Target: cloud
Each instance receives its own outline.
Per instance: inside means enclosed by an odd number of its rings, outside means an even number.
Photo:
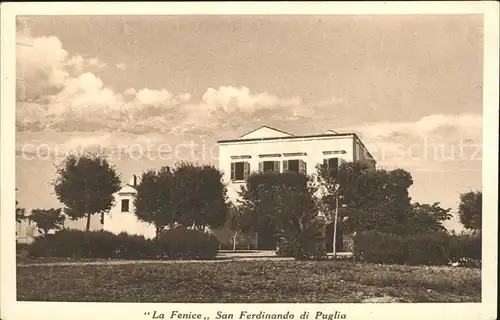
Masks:
[[[294,107],[301,104],[301,99],[297,97],[293,98],[282,98],[266,92],[262,93],[252,93],[247,87],[241,87],[223,86],[218,89],[208,88],[202,97],[202,101],[209,111],[214,111],[221,110],[227,113],[240,112],[250,114],[263,109],[274,109],[282,107]]]
[[[43,100],[47,96],[57,93],[65,87],[67,81],[71,80],[74,76],[83,72],[85,68],[92,67],[103,68],[106,64],[97,58],[86,59],[80,55],[70,55],[68,51],[63,48],[63,44],[58,38],[53,36],[47,37],[31,37],[29,31],[24,30],[17,33],[16,75],[17,95],[17,101],[34,101]]]
[[[122,70],[126,70],[127,68],[125,64],[123,63],[118,63],[117,65],[116,63],[116,68]]]
[[[151,105],[155,106],[162,105],[168,106],[177,105],[183,103],[187,101],[191,98],[190,94],[182,94],[176,95],[164,89],[158,90],[153,90],[146,88],[139,90],[136,94],[136,99],[140,105]]]
[[[481,165],[482,121],[482,114],[468,113],[470,114],[435,114],[427,116],[412,122],[382,122],[367,124],[361,126],[341,128],[340,132],[356,132],[380,165],[389,168],[397,167],[423,171],[450,170],[461,167],[476,171]]]
[[[97,58],[93,58],[89,60],[88,61],[89,66],[93,66],[97,67],[102,68],[107,66],[107,63],[101,61]]]
[[[34,131],[55,129],[61,131],[93,131],[97,130],[131,132],[170,132],[174,134],[183,134],[191,132],[204,132],[211,133],[214,129],[229,130],[259,118],[272,118],[278,121],[285,120],[301,109],[302,101],[299,97],[281,97],[269,92],[252,92],[248,87],[222,86],[217,89],[208,88],[197,101],[193,101],[191,94],[184,92],[173,92],[165,88],[128,88],[120,93],[105,83],[95,72],[95,68],[104,68],[108,65],[97,57],[87,58],[78,54],[70,54],[57,37],[33,37],[27,28],[18,32],[18,41],[24,45],[18,47],[17,62],[17,82],[18,90],[16,111],[18,131]],[[118,62],[117,68],[124,69],[125,65]],[[276,115],[277,108],[281,112]]]
[[[38,130],[53,129],[66,131],[79,130],[85,131],[102,130],[127,130],[134,127],[134,122],[140,122],[150,117],[155,117],[165,113],[166,119],[171,118],[170,109],[187,102],[191,97],[189,93],[172,93],[165,89],[156,90],[147,88],[140,89],[130,88],[121,93],[106,85],[92,70],[106,67],[106,63],[97,58],[87,59],[80,55],[70,55],[57,37],[32,37],[28,29],[24,29],[18,32],[18,42],[19,46],[16,58],[17,68],[17,100],[16,113],[18,130]]]
[[[137,92],[138,91],[134,88],[129,88],[125,90],[124,93],[124,94],[129,95],[135,96]]]
[[[380,122],[342,128],[346,117],[338,114],[349,110],[349,102],[336,96],[327,97],[319,101],[304,101],[299,97],[282,97],[270,92],[254,92],[248,87],[227,85],[216,88],[207,88],[197,101],[187,92],[171,92],[166,88],[131,88],[118,92],[107,84],[94,72],[96,68],[104,68],[107,64],[96,58],[86,58],[77,54],[70,54],[57,37],[32,37],[27,29],[18,32],[17,71],[18,101],[16,109],[18,131],[56,130],[63,131],[112,131],[144,134],[150,132],[156,132],[175,135],[184,135],[190,133],[209,136],[233,136],[237,133],[263,124],[274,125],[299,134],[323,132],[335,122],[336,130],[357,132],[377,157],[381,151],[388,153],[399,153],[399,149],[428,142],[452,145],[462,140],[477,142],[481,140],[482,120],[480,114],[466,114],[456,115],[434,114],[412,122]],[[386,164],[397,163],[394,158],[390,160],[384,155]],[[121,68],[126,66],[120,63],[115,66]],[[310,132],[302,132],[306,126]]]

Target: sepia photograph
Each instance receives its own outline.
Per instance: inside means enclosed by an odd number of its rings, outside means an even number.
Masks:
[[[152,13],[118,11],[120,4],[106,5],[107,10],[70,7],[73,13],[19,12],[10,7],[9,24],[2,22],[2,67],[10,65],[9,84],[2,70],[2,247],[12,246],[12,255],[2,252],[2,283],[9,263],[12,303],[6,320],[15,319],[25,304],[35,302],[48,317],[57,306],[41,302],[190,304],[190,308],[156,306],[121,315],[135,319],[301,319],[322,320],[367,318],[352,306],[409,305],[451,304],[451,308],[488,306],[488,310],[474,313],[477,319],[494,319],[496,311],[496,281],[498,188],[498,5],[486,2],[475,10],[452,11],[362,12],[329,12],[282,4],[268,11],[234,9],[237,4],[201,13],[191,7],[183,13],[167,4]],[[305,309],[258,307],[262,304],[316,304]],[[206,313],[199,304],[212,304]],[[290,6],[298,10],[279,13]],[[494,16],[485,18],[488,7]]]

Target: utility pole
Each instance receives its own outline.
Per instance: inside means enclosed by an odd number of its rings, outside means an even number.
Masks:
[[[334,221],[333,240],[333,255],[335,259],[337,253],[336,250],[337,230],[338,211],[339,209],[339,196],[338,194],[339,186],[340,185],[336,184],[336,191],[335,193],[336,205],[334,217]]]

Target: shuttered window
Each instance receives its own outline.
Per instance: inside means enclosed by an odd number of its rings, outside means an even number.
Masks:
[[[291,160],[284,160],[283,163],[283,172],[297,172],[305,174],[307,173],[307,166],[306,162],[300,159],[295,159]]]
[[[299,172],[303,174],[307,174],[307,163],[305,161],[301,160],[299,160]]]
[[[280,163],[282,163],[279,161],[262,161],[264,162],[259,162],[259,171],[262,172],[280,172],[280,167],[281,167]]]
[[[250,164],[247,162],[232,162],[231,165],[231,180],[234,181],[242,181],[247,179],[249,175],[250,171]]]
[[[279,173],[280,171],[280,161],[274,161],[274,172],[275,172]]]

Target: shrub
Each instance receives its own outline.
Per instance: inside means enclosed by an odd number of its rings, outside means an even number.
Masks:
[[[408,245],[408,250],[407,263],[411,265],[445,265],[449,263],[450,251],[450,238],[448,234],[444,232],[432,232],[428,233],[424,233],[412,236],[407,239]]]
[[[324,260],[327,258],[327,254],[324,245],[317,240],[317,238],[310,239],[306,245],[302,244],[302,249],[299,244],[295,244],[291,242],[284,238],[280,238],[277,245],[276,255],[283,257],[293,257],[297,258],[296,251],[297,249],[302,250],[302,255],[300,256],[304,259],[313,260]]]
[[[368,262],[388,264],[431,265],[447,265],[451,261],[458,262],[466,266],[480,266],[481,258],[481,239],[480,235],[469,235],[465,234],[457,235],[450,235],[441,231],[412,235],[404,238],[393,234],[382,233],[375,231],[365,231],[357,234],[354,238],[355,242],[354,251],[355,258]]]
[[[198,230],[191,230],[180,228],[163,231],[158,239],[149,240],[141,236],[122,233],[116,235],[106,231],[92,231],[64,230],[42,237],[36,238],[34,242],[28,246],[28,255],[32,257],[47,257],[80,259],[81,258],[128,259],[155,259],[159,258],[174,259],[212,259],[218,254],[219,242],[215,236]]]
[[[156,249],[153,244],[152,240],[146,239],[142,236],[134,235],[130,235],[124,232],[122,232],[116,236],[115,240],[117,244],[115,255],[115,257],[122,259],[153,259],[157,258]]]
[[[33,243],[28,248],[28,254],[32,257],[83,258],[133,259],[155,258],[156,254],[155,249],[150,240],[146,240],[143,236],[131,235],[124,233],[116,235],[106,231],[92,231],[68,230],[62,230],[54,234],[50,234],[44,237],[37,237]]]
[[[219,241],[215,235],[209,234],[199,230],[194,230],[183,228],[174,228],[162,232],[156,240],[154,241],[158,256],[162,258],[173,259],[213,259],[217,255],[219,248]]]
[[[80,258],[114,258],[117,245],[116,236],[110,232],[102,231],[94,231],[88,232],[76,230],[62,230],[53,234],[49,234],[44,237],[37,237],[33,243],[29,246],[29,255],[33,257],[57,257]]]
[[[407,259],[407,241],[396,235],[370,230],[372,231],[364,231],[357,233],[354,237],[354,255],[359,260],[375,263],[400,264],[404,264]]]
[[[450,260],[454,262],[458,262],[465,266],[481,267],[482,251],[482,242],[481,233],[469,235],[470,234],[462,234],[454,235],[450,237]]]
[[[280,238],[277,245],[276,255],[284,257],[294,257],[295,255],[295,251],[292,245],[284,238]]]

